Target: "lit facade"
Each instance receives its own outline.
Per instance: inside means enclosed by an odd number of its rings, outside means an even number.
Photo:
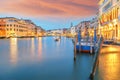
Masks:
[[[73,27],[70,27],[70,31],[72,36],[75,36],[76,34],[76,30],[75,26],[71,26]]]
[[[85,37],[89,36],[89,34],[88,29],[90,25],[90,21],[83,21],[79,23],[77,27],[77,29],[82,29],[81,30],[81,34],[82,38],[87,38]],[[78,31],[79,30],[77,30],[77,31]]]
[[[27,36],[35,36],[36,34],[36,30],[37,28],[35,24],[30,20],[24,20],[26,24],[27,28]]]
[[[5,29],[6,22],[4,20],[0,20],[0,37],[5,37],[6,35],[6,27]]]
[[[63,34],[63,29],[53,29],[55,30],[50,30],[50,32],[52,35],[53,36],[59,36]]]
[[[120,40],[120,0],[100,0],[99,3],[99,34],[102,35],[105,40],[112,40],[110,39],[116,40]]]
[[[98,31],[98,18],[99,17],[95,16],[96,17],[91,20],[90,21],[90,25],[88,29],[89,35],[90,37],[94,37],[94,31],[96,28],[96,34],[100,33]]]
[[[10,17],[6,17],[4,18],[0,18],[0,37],[23,37],[36,36],[37,34],[37,30],[35,29],[38,29],[34,23],[30,20],[16,19],[18,18]]]
[[[46,34],[45,30],[40,27],[42,26],[38,26],[35,28],[35,32],[36,36],[45,36]]]

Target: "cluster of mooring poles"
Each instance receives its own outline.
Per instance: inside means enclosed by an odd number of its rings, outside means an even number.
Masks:
[[[94,28],[94,40],[93,42],[91,38],[90,45],[91,43],[90,48],[90,52],[91,54],[94,53],[94,56],[92,69],[90,75],[90,79],[93,80],[94,78],[94,77],[96,70],[99,60],[100,51],[102,46],[103,40],[103,39],[101,36],[98,41],[96,33],[96,28]],[[80,54],[81,50],[81,41],[82,43],[81,38],[81,29],[79,29],[77,35],[75,36],[74,43],[74,61],[76,61],[76,56],[78,51]],[[75,47],[78,45],[79,45],[79,49]],[[93,45],[93,46],[92,47],[92,45]]]

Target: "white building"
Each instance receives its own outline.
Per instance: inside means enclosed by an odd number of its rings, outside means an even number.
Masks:
[[[76,28],[77,27],[73,26],[71,27],[70,28],[70,32],[73,36],[76,35]]]

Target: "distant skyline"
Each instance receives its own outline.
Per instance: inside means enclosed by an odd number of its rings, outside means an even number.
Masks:
[[[97,12],[98,6],[98,0],[0,0],[0,17],[12,17],[28,19],[32,20],[36,25],[40,26],[44,29],[46,30],[53,29],[69,28],[71,24],[72,21],[73,25],[77,25],[79,22],[87,19],[87,20],[94,16]]]

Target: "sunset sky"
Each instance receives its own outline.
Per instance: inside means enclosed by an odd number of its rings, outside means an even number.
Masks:
[[[41,26],[45,29],[47,30],[52,29],[64,28],[69,28],[72,21],[74,26],[75,25],[79,23],[80,21],[84,20],[89,19],[94,16],[97,12],[98,8],[98,0],[0,0],[0,17],[12,17],[21,18],[30,19],[37,25]]]

